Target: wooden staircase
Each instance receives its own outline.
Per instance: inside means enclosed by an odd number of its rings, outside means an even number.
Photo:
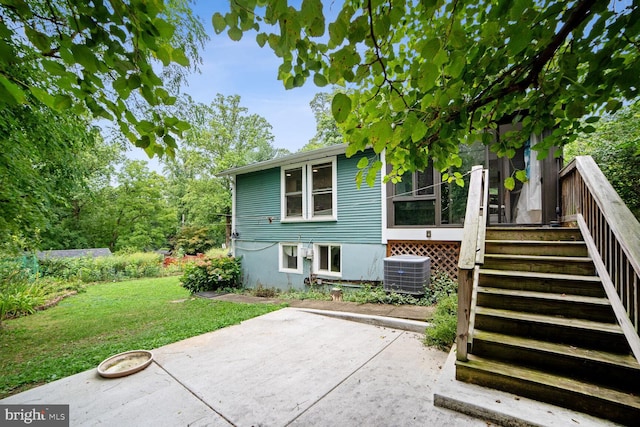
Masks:
[[[579,230],[574,228],[503,228],[486,228],[484,264],[481,268],[472,311],[467,360],[456,362],[456,379],[501,390],[630,425],[640,424],[640,365],[633,356],[628,343],[616,319]]]

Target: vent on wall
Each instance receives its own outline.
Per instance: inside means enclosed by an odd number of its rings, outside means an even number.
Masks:
[[[384,258],[384,290],[389,291],[418,295],[425,294],[425,287],[429,285],[430,279],[430,258],[426,257],[411,255],[398,255]]]

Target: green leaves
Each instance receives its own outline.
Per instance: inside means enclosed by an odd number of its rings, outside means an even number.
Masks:
[[[238,41],[241,40],[243,33],[240,29],[236,27],[233,27],[228,30],[228,35],[230,39],[234,41]]]
[[[226,23],[224,17],[218,12],[216,12],[212,17],[212,22],[214,30],[216,34],[220,34],[225,29],[227,24]]]
[[[186,0],[140,2],[136,0],[97,0],[88,5],[84,2],[49,2],[12,0],[11,5],[11,28],[0,21],[0,90],[0,107],[29,103],[59,111],[71,109],[78,115],[87,114],[114,121],[126,139],[148,147],[156,154],[173,151],[173,141],[180,136],[181,130],[171,126],[164,128],[161,136],[138,134],[136,125],[145,110],[163,108],[175,102],[160,75],[180,82],[191,65],[191,59],[197,59],[198,46],[206,37],[202,26],[194,16]],[[137,105],[135,113],[129,110],[127,105]],[[175,139],[164,138],[168,133]],[[21,61],[16,63],[14,57],[20,57]]]
[[[348,95],[342,93],[338,93],[333,97],[331,108],[333,116],[337,123],[342,123],[346,120],[348,116],[351,111],[351,100]]]
[[[417,142],[421,141],[423,139],[427,132],[427,127],[425,123],[421,121],[418,121],[414,126],[411,135],[411,139],[414,143]]]
[[[4,91],[5,95],[4,99],[10,99],[12,104],[22,104],[26,102],[26,98],[24,93],[22,89],[14,83],[9,80],[0,74],[0,94]]]
[[[268,44],[283,61],[278,75],[288,89],[297,86],[312,74],[314,83],[320,87],[330,84],[349,88],[349,94],[334,97],[331,111],[350,144],[348,153],[356,153],[371,144],[377,152],[387,148],[395,170],[412,170],[420,164],[412,158],[426,151],[440,167],[455,166],[459,159],[455,155],[459,143],[480,138],[487,145],[494,145],[492,139],[479,136],[506,123],[513,123],[519,135],[492,147],[499,156],[511,157],[531,133],[542,134],[546,128],[555,130],[537,146],[541,153],[550,152],[551,144],[561,145],[573,139],[581,116],[618,111],[627,99],[637,99],[640,80],[637,65],[640,61],[636,37],[640,32],[640,14],[635,8],[615,9],[602,3],[592,9],[589,2],[514,0],[470,2],[392,0],[367,2],[343,2],[332,22],[325,23],[320,0],[303,0],[298,11],[284,0],[269,1],[264,11],[255,3],[232,2],[228,15],[213,17],[216,31],[243,25],[263,16],[266,24],[280,26],[280,34],[259,35],[257,40],[260,45]],[[324,25],[329,33],[321,40],[312,39],[322,33]],[[505,182],[510,187],[520,175]],[[386,129],[393,126],[390,139]],[[529,116],[513,115],[525,111]]]
[[[514,177],[509,177],[505,179],[504,184],[505,188],[510,191],[514,190],[515,186],[515,181]]]
[[[516,179],[521,182],[527,182],[528,180],[527,172],[524,170],[517,170],[515,174]]]

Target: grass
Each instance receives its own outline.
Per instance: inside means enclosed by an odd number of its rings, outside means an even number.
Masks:
[[[450,295],[440,300],[437,304],[436,310],[431,320],[431,326],[427,327],[425,334],[425,344],[429,346],[435,346],[444,351],[448,351],[451,347],[456,339],[457,323],[457,295]]]
[[[124,282],[96,284],[88,287],[85,292],[64,300],[57,306],[30,316],[5,321],[0,331],[0,399],[32,387],[96,367],[103,360],[111,355],[132,349],[152,349],[187,338],[235,324],[247,319],[279,309],[283,305],[251,304],[238,304],[191,297],[188,291],[180,286],[178,277],[131,280]]]

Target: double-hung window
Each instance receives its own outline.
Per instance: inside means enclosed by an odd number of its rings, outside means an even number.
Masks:
[[[335,158],[328,160],[324,159],[318,161],[284,167],[282,169],[282,218],[283,222],[292,221],[324,221],[337,219],[336,168],[336,160]]]
[[[303,189],[306,183],[305,176],[303,173],[303,167],[299,167],[285,170],[283,179],[284,183],[284,199],[285,213],[284,218],[302,218],[304,213],[303,194]]]
[[[341,256],[341,246],[334,244],[315,244],[315,270],[317,274],[327,276],[340,277],[342,273],[341,267],[342,263]]]

